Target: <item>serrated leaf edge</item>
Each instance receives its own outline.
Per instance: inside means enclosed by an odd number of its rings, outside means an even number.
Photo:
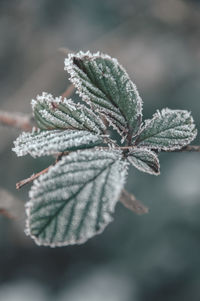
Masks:
[[[17,138],[14,142],[14,146],[12,149],[17,155],[19,157],[24,156],[28,154],[34,158],[38,157],[47,156],[53,155],[65,151],[70,151],[72,152],[82,148],[88,142],[88,149],[93,148],[98,145],[104,142],[104,140],[108,136],[99,135],[92,133],[88,131],[80,130],[44,130],[36,129],[38,130],[33,129],[32,132],[22,132]],[[66,138],[71,135],[71,137],[65,144],[66,148],[61,150],[62,149],[56,149],[55,144],[50,148],[49,145],[49,141],[53,139],[55,143],[59,136],[60,133]],[[42,149],[38,146],[30,147],[32,141],[34,141],[34,138],[39,139],[43,137],[32,137],[32,134],[44,134],[44,141],[47,137],[45,135],[46,133],[48,136],[48,143],[47,148],[44,144]],[[82,144],[78,142],[76,135],[80,135],[83,136],[78,138],[82,140]],[[59,137],[61,141],[64,137]],[[56,145],[62,146],[58,142]],[[73,140],[73,142],[70,148],[70,144]],[[25,137],[28,141],[24,141]],[[86,146],[83,148],[87,148]]]
[[[192,116],[190,111],[186,110],[175,110],[167,108],[165,108],[160,111],[158,110],[154,113],[151,119],[146,119],[140,129],[140,130],[136,136],[137,137],[139,137],[142,132],[147,128],[151,122],[161,116],[164,117],[165,113],[172,112],[178,112],[188,114],[188,118],[189,116],[191,119],[191,125],[193,125],[193,131],[194,129],[193,136],[190,138],[185,139],[185,146],[189,144],[195,139],[198,133],[198,131],[196,128],[193,117]],[[182,149],[184,146],[179,145],[173,146],[168,147],[164,146],[160,148],[159,147],[155,147],[155,145],[149,143],[141,146],[150,149],[155,149],[159,151],[163,150],[166,151],[170,151]],[[140,147],[140,141],[137,145],[137,147]],[[135,138],[134,136],[133,138]]]
[[[87,238],[80,239],[79,241],[69,242],[50,243],[42,242],[34,235],[31,232],[30,222],[31,210],[34,205],[34,199],[32,199],[32,189],[34,189],[42,180],[44,176],[45,178],[45,174],[43,174],[37,179],[33,181],[33,185],[29,191],[29,195],[30,201],[28,201],[25,205],[26,218],[25,227],[25,231],[24,229],[25,234],[33,239],[38,246],[47,246],[52,248],[73,245],[79,245],[84,243],[95,236],[101,234],[105,229],[114,219],[113,217],[110,217],[110,219],[100,230],[96,232],[94,236]],[[123,170],[120,172],[124,173],[123,178],[123,180],[121,184],[121,187],[116,187],[118,190],[118,195],[120,198],[120,192],[122,191],[123,187],[125,184],[128,172],[128,168],[130,164],[127,160],[123,161],[124,167],[123,165]],[[51,173],[51,171],[59,167],[63,162],[61,162],[65,159],[63,157],[55,166],[51,166],[48,171],[47,173]],[[122,161],[122,152],[119,150],[113,150],[112,152],[119,156],[118,161]],[[103,151],[104,152],[111,152],[108,150],[99,150],[99,152]],[[113,213],[114,213],[117,202],[116,203],[113,209]],[[79,153],[83,151],[79,150],[75,153]]]
[[[33,114],[36,120],[38,120],[37,119],[34,112],[36,107],[38,103],[48,105],[49,109],[52,109],[54,103],[55,104],[62,104],[66,105],[71,111],[80,110],[84,113],[83,114],[86,112],[95,119],[95,126],[93,130],[94,133],[100,134],[105,132],[106,128],[106,127],[102,120],[100,116],[98,115],[91,109],[84,104],[78,103],[80,102],[76,103],[71,99],[63,98],[62,96],[56,97],[54,98],[52,94],[45,92],[44,91],[41,95],[37,95],[36,99],[32,99],[31,103]],[[68,118],[73,120],[73,122],[75,121],[75,117],[68,116]],[[84,117],[91,122],[88,117],[89,116]],[[56,110],[61,113],[63,112],[58,109]],[[80,131],[81,129],[76,128]],[[46,110],[42,110],[40,111],[44,111]],[[59,122],[63,123],[62,121]],[[58,119],[57,116],[56,119]],[[68,122],[67,119],[66,122]],[[60,129],[59,126],[58,129]]]
[[[136,117],[142,117],[143,102],[140,96],[137,88],[133,81],[130,78],[128,74],[124,68],[118,61],[116,58],[113,58],[107,54],[102,53],[98,51],[98,52],[92,54],[89,50],[85,52],[81,51],[77,53],[72,53],[68,54],[68,56],[65,60],[65,65],[64,70],[66,70],[70,75],[70,76],[69,80],[74,84],[77,89],[76,93],[87,103],[91,106],[92,106],[90,99],[87,94],[85,94],[82,90],[82,85],[81,81],[77,78],[76,73],[74,70],[74,67],[73,58],[77,58],[82,59],[86,56],[92,59],[98,58],[107,59],[112,61],[117,65],[120,67],[127,77],[131,82],[136,96],[137,108],[137,112]],[[126,131],[122,129],[121,130],[118,128],[108,116],[103,108],[96,105],[98,112],[104,114],[109,122],[109,123],[121,136]],[[124,118],[125,123],[127,123],[123,115],[120,116]],[[123,141],[124,141],[126,137],[122,140]]]

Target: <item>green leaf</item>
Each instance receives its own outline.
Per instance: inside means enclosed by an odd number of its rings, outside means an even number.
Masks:
[[[32,100],[32,107],[34,116],[36,120],[37,124],[40,129],[48,130],[57,129],[68,129],[85,130],[90,131],[94,133],[104,133],[105,129],[105,125],[99,116],[95,114],[92,110],[83,105],[79,103],[75,103],[70,99],[59,97],[53,98],[53,96],[44,92],[41,96],[37,96],[36,100]]]
[[[73,151],[79,149],[90,148],[98,145],[103,143],[103,138],[99,136],[86,131],[66,130],[60,131],[62,130],[53,130],[49,131],[48,130],[44,131],[34,131],[31,133],[27,133],[23,132],[16,140],[14,143],[15,148],[11,149],[19,156],[23,156],[29,154],[34,157],[38,157],[47,155],[51,155],[55,154],[59,152],[69,151]]]
[[[64,157],[54,166],[49,169],[49,172],[41,176],[35,180],[30,192],[30,201],[27,206],[27,216],[26,233],[32,237],[38,245],[57,246],[63,246],[73,244],[79,244],[84,242],[93,236],[103,231],[107,224],[111,222],[115,206],[118,200],[125,180],[127,163],[121,160],[121,153],[117,151],[84,150],[79,152],[72,153]]]
[[[135,167],[141,171],[151,174],[158,175],[160,174],[160,169],[159,160],[155,152],[149,150],[144,148],[135,148],[129,152],[128,155],[128,161]]]
[[[194,121],[189,111],[183,110],[176,110],[164,109],[160,112],[156,112],[152,119],[146,121],[144,126],[141,131],[141,132],[135,142],[136,145],[143,146],[153,149],[168,150],[172,150],[179,149],[189,144],[193,140],[194,140],[197,134],[197,131],[195,127]]]
[[[130,79],[127,73],[117,60],[107,55],[98,53],[92,54],[89,51],[85,53],[81,52],[74,54],[69,54],[68,58],[65,61],[65,69],[69,72],[71,81],[77,89],[79,94],[83,100],[90,104],[90,106],[99,111],[107,120],[121,135],[132,134],[136,133],[140,127],[142,115],[142,101],[135,85]]]

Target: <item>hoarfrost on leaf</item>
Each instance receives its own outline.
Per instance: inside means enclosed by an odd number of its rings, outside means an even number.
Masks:
[[[135,148],[129,152],[128,155],[128,161],[135,167],[141,171],[151,174],[158,175],[160,174],[160,167],[159,160],[155,152],[148,150],[150,149],[142,148]]]
[[[101,136],[91,133],[87,131],[67,130],[52,130],[50,131],[46,130],[42,131],[38,131],[34,131],[31,133],[27,133],[23,132],[15,141],[13,151],[15,151],[18,156],[23,156],[29,154],[34,157],[38,157],[47,155],[51,155],[55,154],[59,152],[70,151],[74,151],[78,149],[82,149],[94,147],[104,142]]]
[[[65,61],[65,68],[69,73],[71,77],[70,80],[78,90],[78,94],[92,107],[96,108],[100,113],[104,115],[108,122],[122,135],[133,134],[137,133],[141,123],[142,113],[142,101],[135,85],[130,79],[127,73],[117,60],[107,55],[99,53],[91,54],[89,51],[85,53],[82,51],[76,54],[69,54],[68,58]]]
[[[177,110],[163,109],[161,112],[157,111],[154,115],[152,119],[146,120],[145,124],[137,138],[134,144],[141,146],[145,146],[151,149],[168,150],[172,150],[179,149],[187,145],[194,140],[197,134],[197,131],[195,127],[194,121],[189,111],[183,110]]]
[[[127,163],[121,159],[121,152],[117,151],[94,150],[94,151],[85,150],[76,152],[64,157],[54,166],[49,169],[48,173],[40,176],[38,180],[35,180],[30,192],[30,201],[27,205],[27,220],[26,233],[32,237],[38,245],[45,245],[54,247],[82,243],[97,234],[103,231],[107,224],[111,222],[114,209],[125,181],[127,167]]]
[[[29,194],[30,199],[26,207],[27,218],[26,223],[26,233],[32,237],[38,245],[52,246],[52,247],[83,243],[96,234],[101,233],[112,220],[112,215],[124,185],[129,163],[141,171],[156,175],[160,174],[160,166],[157,153],[162,150],[170,151],[182,148],[187,145],[196,137],[197,133],[192,116],[188,111],[164,109],[155,113],[152,119],[148,120],[142,126],[142,101],[135,85],[130,79],[127,73],[117,60],[99,52],[92,54],[88,51],[69,55],[65,62],[65,69],[69,72],[71,81],[76,88],[79,95],[86,103],[75,103],[70,99],[63,98],[62,96],[54,98],[51,94],[44,93],[32,101],[33,114],[39,129],[33,129],[32,133],[23,133],[15,140],[13,149],[19,157],[28,154],[34,157],[63,153],[54,165],[18,183],[17,189],[35,179]],[[106,134],[109,124],[122,136],[121,143],[127,142],[123,145],[119,144]],[[129,208],[136,208],[137,201],[129,196],[129,200],[124,203]],[[127,193],[123,190],[123,198]]]
[[[86,130],[90,131],[94,133],[103,133],[105,130],[105,126],[103,122],[99,116],[94,113],[91,109],[79,103],[75,103],[70,99],[59,97],[53,98],[53,96],[44,92],[41,96],[37,96],[36,100],[32,100],[32,107],[34,116],[38,125],[40,129],[50,130],[55,129],[69,129]]]

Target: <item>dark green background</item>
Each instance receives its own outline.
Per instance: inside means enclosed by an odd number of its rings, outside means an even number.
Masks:
[[[150,209],[149,215],[137,216],[125,209],[119,204],[116,209],[114,222],[108,226],[104,233],[90,240],[85,245],[53,249],[37,246],[23,234],[23,222],[14,222],[0,216],[0,300],[5,301],[49,300],[68,301],[98,301],[102,300],[117,301],[200,301],[200,153],[166,153],[160,155],[161,167],[161,176],[157,177],[143,174],[131,168],[126,188],[144,202]],[[58,95],[64,91],[69,83],[64,68],[64,54],[57,49],[64,47],[76,51],[80,50],[102,51],[116,57],[127,70],[137,86],[144,103],[144,117],[148,118],[158,109],[165,107],[191,110],[199,129],[200,103],[200,1],[167,0],[105,0],[59,0],[34,0],[0,0],[0,110],[31,113],[30,100],[43,91]],[[28,200],[28,187],[16,192],[14,183],[47,166],[51,160],[46,159],[18,158],[11,152],[12,142],[19,134],[18,130],[0,127],[0,190],[5,189],[23,202]],[[194,143],[199,144],[199,136]]]

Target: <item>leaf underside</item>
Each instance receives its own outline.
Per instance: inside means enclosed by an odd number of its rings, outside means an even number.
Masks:
[[[136,145],[143,146],[153,149],[166,150],[170,150],[179,149],[189,144],[196,137],[197,133],[193,119],[189,111],[181,110],[176,110],[164,109],[160,112],[158,111],[153,117],[152,119],[146,121],[144,126],[142,130],[135,143]]]
[[[104,133],[105,129],[105,125],[99,116],[94,113],[91,109],[79,103],[75,103],[70,99],[59,97],[53,98],[53,96],[44,92],[41,96],[37,96],[36,100],[32,100],[32,105],[33,113],[39,128],[44,130],[61,129],[67,129],[86,130],[95,133]]]
[[[31,133],[23,133],[18,137],[14,143],[15,147],[13,149],[17,154],[19,156],[23,156],[29,154],[34,157],[38,157],[47,155],[51,155],[55,154],[59,152],[70,151],[74,151],[80,149],[91,148],[103,143],[103,139],[99,136],[86,131],[68,130],[52,130],[50,131],[46,130],[44,131],[34,131]]]
[[[48,173],[43,175],[37,180],[35,180],[30,192],[30,201],[27,206],[27,222],[26,233],[32,237],[38,245],[45,245],[54,247],[82,243],[91,237],[103,231],[107,224],[112,221],[112,214],[121,192],[125,179],[127,162],[121,161],[121,153],[114,151],[93,151],[83,150],[85,151],[76,152],[62,158],[57,165],[51,168]]]
[[[141,171],[151,174],[158,175],[160,174],[160,167],[158,158],[155,152],[149,150],[144,148],[135,148],[129,152],[128,157],[128,161],[135,167]]]
[[[76,54],[70,54],[65,61],[65,68],[69,73],[71,77],[70,80],[78,90],[78,94],[92,107],[98,110],[119,133],[124,135],[128,132],[135,133],[138,131],[141,121],[142,115],[142,101],[139,95],[136,87],[130,79],[123,67],[119,64],[117,60],[110,57],[110,56],[98,53],[92,55],[89,51],[85,53],[80,52]]]

